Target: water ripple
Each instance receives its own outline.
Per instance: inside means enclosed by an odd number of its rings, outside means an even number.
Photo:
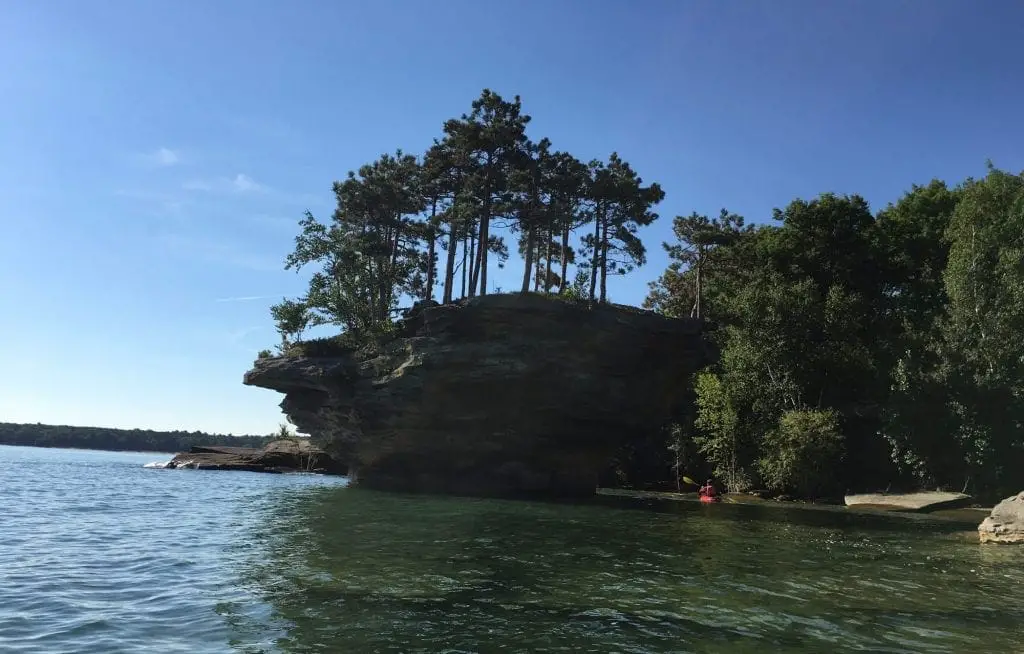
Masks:
[[[981,547],[939,523],[726,505],[640,508],[634,503],[546,504],[387,495],[346,489],[320,477],[144,469],[154,456],[0,447],[0,484],[5,502],[0,543],[0,653],[101,653],[492,652],[912,652],[1017,651],[1024,614],[1024,549]]]
[[[238,572],[248,553],[244,545],[256,514],[250,508],[269,495],[324,482],[323,478],[235,473],[214,474],[142,468],[154,455],[0,447],[0,487],[5,501],[0,544],[0,651],[13,654],[149,652],[232,652],[237,630],[216,608],[226,603],[259,604],[259,597],[238,588]]]

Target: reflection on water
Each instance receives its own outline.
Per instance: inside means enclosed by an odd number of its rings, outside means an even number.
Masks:
[[[981,547],[963,537],[963,524],[778,507],[645,502],[608,498],[581,505],[402,496],[339,488],[310,488],[280,496],[263,506],[248,563],[241,572],[251,591],[265,601],[222,610],[237,632],[236,649],[247,652],[245,643],[270,642],[285,652],[476,652],[499,651],[661,652],[848,651],[908,652],[1015,651],[1024,615],[1024,549]]]

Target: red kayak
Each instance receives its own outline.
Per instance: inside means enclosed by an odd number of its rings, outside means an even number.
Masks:
[[[709,480],[707,484],[699,488],[698,493],[700,501],[706,503],[718,502],[720,499],[714,487]]]

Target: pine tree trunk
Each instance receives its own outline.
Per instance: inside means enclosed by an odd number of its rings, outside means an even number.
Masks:
[[[463,239],[461,272],[461,293],[460,297],[463,298],[467,296],[467,277],[468,273],[467,266],[468,263],[467,256],[470,250],[470,236],[466,235]]]
[[[560,294],[564,294],[568,286],[567,274],[568,258],[569,257],[568,250],[569,235],[570,229],[568,223],[563,228],[562,233],[560,265],[561,282],[560,287]]]
[[[382,269],[377,287],[376,305],[373,312],[375,321],[382,326],[389,316],[390,299],[393,295],[394,281],[394,273],[396,266],[399,243],[399,235],[396,229],[393,235],[389,232],[386,236],[390,246],[390,253],[388,253],[386,263],[381,264]]]
[[[476,290],[479,272],[479,258],[477,250],[478,243],[477,238],[470,226],[470,237],[469,264],[470,268],[469,275],[469,283],[467,297],[474,297],[476,294]]]
[[[433,301],[433,290],[435,282],[436,256],[436,235],[431,227],[431,231],[428,234],[427,267],[427,273],[426,284],[423,299]]]
[[[702,275],[703,261],[698,260],[695,270],[695,295],[694,304],[691,313],[691,317],[699,319],[701,317]]]
[[[533,271],[533,290],[535,293],[539,291],[540,281],[540,273],[542,266],[540,247],[540,239],[542,232],[539,228],[538,233],[534,240]]]
[[[600,263],[601,243],[601,228],[602,218],[599,214],[595,216],[595,226],[593,238],[593,254],[591,264],[591,275],[589,293],[589,297],[590,301],[595,300],[597,288],[597,277]]]
[[[609,246],[607,240],[607,225],[604,227],[605,237],[602,244],[601,269],[600,298],[600,303],[606,303],[607,299],[607,257]]]
[[[454,283],[454,271],[456,252],[458,246],[457,231],[453,220],[449,225],[449,235],[445,274],[445,282],[443,300],[444,305],[452,302],[453,289]]]
[[[435,281],[436,240],[437,236],[435,222],[437,201],[436,198],[432,200],[430,221],[427,234],[428,238],[427,273],[426,287],[424,300],[433,300],[433,289]]]
[[[481,218],[480,229],[480,234],[478,246],[478,263],[475,273],[474,279],[479,281],[478,293],[482,296],[487,295],[487,273],[489,234],[490,204],[489,197],[485,200],[484,214]],[[476,287],[475,282],[472,286]]]
[[[533,258],[534,250],[534,231],[532,225],[527,228],[525,244],[525,262],[521,290],[524,294],[528,292],[530,287],[530,276],[534,266]]]
[[[483,296],[487,294],[487,284],[489,241],[489,225],[491,216],[492,200],[491,176],[492,154],[487,154],[487,172],[480,228],[480,239],[478,244],[479,264],[477,275],[479,279],[479,295]]]
[[[551,283],[552,271],[552,259],[553,249],[552,245],[554,236],[553,229],[554,225],[550,225],[546,235],[546,244],[545,265],[543,289],[545,293],[549,293],[552,285]]]

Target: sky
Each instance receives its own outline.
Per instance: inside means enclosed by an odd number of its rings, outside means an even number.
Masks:
[[[334,207],[331,182],[385,152],[426,150],[445,119],[462,114],[485,87],[522,98],[532,138],[546,137],[584,161],[618,151],[647,182],[658,181],[666,192],[660,220],[641,234],[650,251],[647,266],[608,284],[612,301],[638,305],[667,262],[659,243],[670,239],[673,215],[731,210],[754,222],[769,221],[772,208],[824,192],[859,193],[879,210],[914,184],[984,175],[986,160],[1016,173],[1024,168],[1023,4],[1015,1],[865,0],[859,2],[646,0],[639,2],[592,0],[378,0],[367,2],[288,0],[149,1],[6,0],[0,7],[0,338],[5,345],[0,380],[0,421],[195,430],[223,433],[270,433],[282,420],[277,393],[241,385],[257,351],[278,342],[267,307],[304,292],[304,277],[282,269],[304,210],[326,219]],[[515,289],[520,267],[512,260],[504,271],[491,270],[495,286]]]

